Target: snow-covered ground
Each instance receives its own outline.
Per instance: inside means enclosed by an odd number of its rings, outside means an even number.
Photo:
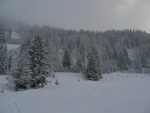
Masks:
[[[20,45],[15,44],[17,45],[13,44],[7,44],[7,50],[9,51],[17,49],[19,46]]]
[[[103,75],[103,79],[99,81],[91,81],[84,79],[83,74],[73,73],[56,73],[56,79],[48,78],[52,81],[44,88],[38,89],[31,89],[26,91],[22,91],[14,92],[8,89],[5,85],[8,82],[5,80],[6,76],[0,76],[0,89],[4,89],[4,93],[0,93],[0,113],[150,113],[150,76],[146,75],[138,74],[124,74],[120,73],[106,74]],[[60,85],[54,85],[54,81],[58,79]]]
[[[20,33],[16,32],[13,31],[11,35],[11,38],[14,39],[20,39]]]

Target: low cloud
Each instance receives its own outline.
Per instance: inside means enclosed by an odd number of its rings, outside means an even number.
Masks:
[[[5,16],[17,20],[25,21],[27,23],[42,25],[44,25],[44,24],[58,27],[62,27],[68,29],[83,29],[98,30],[119,29],[123,29],[130,28],[146,30],[146,31],[150,32],[150,18],[149,14],[150,10],[150,1],[148,0],[60,0],[7,0],[0,0],[0,14],[1,16]]]

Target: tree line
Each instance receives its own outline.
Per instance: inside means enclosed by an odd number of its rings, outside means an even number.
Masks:
[[[54,72],[81,72],[85,74],[88,79],[93,80],[98,80],[102,78],[102,73],[108,73],[118,71],[127,71],[131,69],[135,71],[138,70],[142,70],[142,68],[150,68],[150,34],[139,30],[112,30],[103,32],[93,31],[86,31],[82,30],[78,31],[74,30],[67,30],[46,26],[38,27],[40,26],[26,26],[19,31],[22,42],[20,42],[20,48],[13,52],[7,54],[6,42],[3,34],[5,34],[3,30],[0,30],[0,40],[5,40],[0,43],[1,49],[0,53],[5,53],[5,54],[0,54],[0,72],[10,72],[15,79],[12,80],[15,84],[16,88],[20,87],[24,88],[45,86],[46,82],[46,76]],[[22,83],[24,85],[16,85]],[[18,54],[12,54],[16,52]],[[5,55],[8,57],[3,57]]]
[[[28,38],[32,39],[35,31],[42,39],[45,47],[43,48],[47,49],[49,55],[51,67],[53,68],[53,71],[66,71],[66,68],[64,68],[63,57],[66,53],[64,52],[68,52],[67,53],[70,58],[68,58],[70,62],[69,65],[69,71],[76,72],[84,71],[87,67],[88,62],[87,62],[90,56],[91,50],[92,52],[96,51],[99,64],[101,68],[101,72],[104,73],[108,73],[118,71],[126,71],[132,69],[136,71],[137,69],[139,70],[143,68],[149,68],[150,66],[150,34],[143,31],[137,30],[113,30],[102,32],[94,31],[90,31],[78,30],[80,31],[72,30],[65,30],[63,29],[46,26],[38,27],[40,26],[31,26],[33,27],[24,28],[21,33],[23,41],[27,38]]]

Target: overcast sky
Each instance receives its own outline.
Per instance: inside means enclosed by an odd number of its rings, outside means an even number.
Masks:
[[[27,23],[33,24],[54,26],[69,29],[101,30],[118,29],[123,29],[130,28],[146,30],[146,31],[150,32],[150,0],[0,0],[0,16],[3,16],[13,18],[13,19],[23,21]]]

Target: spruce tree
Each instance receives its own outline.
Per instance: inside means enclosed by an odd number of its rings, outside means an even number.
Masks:
[[[71,59],[69,54],[67,50],[66,50],[64,54],[63,63],[63,67],[67,69],[68,71],[70,69],[71,63]]]
[[[92,46],[92,51],[91,52],[93,53],[96,65],[97,70],[98,70],[100,80],[102,77],[100,63],[100,58],[98,54],[97,48],[94,46],[93,48]]]
[[[6,73],[7,69],[7,47],[6,42],[5,35],[4,31],[0,25],[0,72],[1,74]]]
[[[45,52],[43,47],[41,38],[38,35],[32,42],[31,46],[30,47],[29,53],[30,57],[30,68],[32,80],[31,81],[31,87],[37,87],[46,85],[46,77],[48,73],[47,66],[47,56],[46,52]]]
[[[130,60],[129,60],[127,51],[124,47],[123,50],[119,53],[118,58],[118,66],[119,70],[127,70],[128,68],[128,67]]]
[[[76,67],[77,72],[83,71],[82,70],[82,64],[81,59],[82,58],[78,57],[77,56]]]
[[[26,89],[30,88],[31,77],[30,64],[30,57],[28,52],[29,50],[28,51],[29,45],[29,41],[25,41],[27,42],[24,42],[20,48],[20,51],[18,56],[17,63],[16,67],[14,67],[11,73],[12,76],[11,83],[14,84],[16,90],[22,89]]]
[[[95,52],[93,51],[89,53],[89,57],[88,62],[87,69],[86,73],[87,71],[87,78],[91,80],[98,80],[102,78],[101,71],[100,70],[100,66],[98,62],[98,60],[99,60],[97,55],[93,53]]]

